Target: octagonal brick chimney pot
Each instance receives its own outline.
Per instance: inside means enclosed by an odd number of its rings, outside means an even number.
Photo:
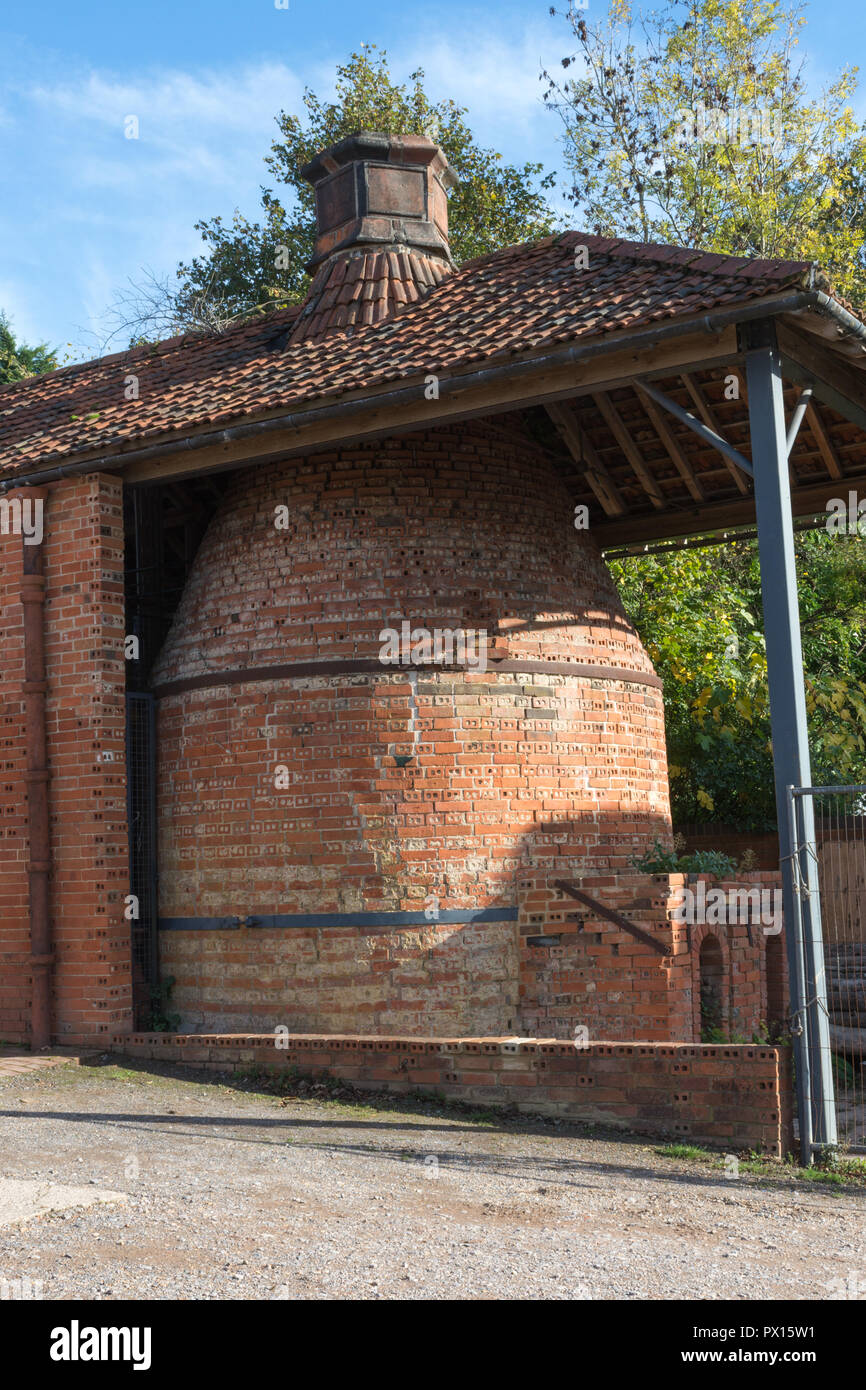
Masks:
[[[371,251],[415,251],[449,269],[454,267],[448,241],[447,192],[457,181],[441,148],[423,135],[394,136],[367,132],[348,137],[318,155],[300,171],[316,190],[317,234],[314,253],[307,268],[311,273],[332,255],[354,248]]]

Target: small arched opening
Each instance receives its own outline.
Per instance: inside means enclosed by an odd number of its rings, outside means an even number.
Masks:
[[[724,961],[720,941],[713,935],[707,935],[701,944],[699,957],[701,1042],[722,1042],[724,1033]]]
[[[783,937],[781,933],[775,935],[768,935],[766,939],[765,973],[766,979],[766,1019],[769,1036],[774,1040],[780,1038],[784,1034],[786,1019],[784,977],[784,948]]]

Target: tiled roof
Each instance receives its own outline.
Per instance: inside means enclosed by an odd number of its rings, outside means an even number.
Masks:
[[[290,339],[291,344],[318,339],[339,329],[376,323],[391,317],[404,305],[416,302],[450,273],[444,263],[413,251],[374,251],[337,256],[325,262],[315,276]]]
[[[333,282],[340,269],[326,264],[311,315],[296,307],[208,336],[191,335],[64,369],[0,389],[0,475],[54,465],[76,455],[111,453],[126,445],[232,423],[408,378],[412,379],[623,330],[694,315],[813,283],[814,271],[808,263],[736,258],[665,246],[643,245],[570,232],[503,250],[467,263],[428,288],[412,275],[417,298],[407,291],[400,256],[387,254],[391,315],[378,321],[332,328],[322,337],[328,292],[347,293],[351,264],[340,287]],[[378,269],[374,256],[365,255],[359,283],[366,286]],[[587,246],[589,269],[575,269],[575,246]],[[138,377],[138,399],[125,399],[130,375]],[[400,303],[399,283],[408,302]]]

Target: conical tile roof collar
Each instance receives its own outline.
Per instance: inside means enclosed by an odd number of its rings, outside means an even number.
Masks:
[[[441,148],[426,137],[362,133],[347,138],[317,156],[301,172],[316,189],[317,239],[308,270],[317,272],[290,341],[303,341],[358,324],[373,323],[390,316],[402,304],[416,300],[455,268],[448,243],[447,190],[457,182]]]

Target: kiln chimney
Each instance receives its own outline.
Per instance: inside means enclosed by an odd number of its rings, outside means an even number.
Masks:
[[[402,305],[419,299],[454,268],[448,240],[447,192],[457,181],[441,148],[424,135],[397,136],[366,132],[349,136],[317,156],[300,171],[315,189],[317,230],[313,255],[306,269],[315,276],[290,342],[318,339],[336,330],[346,331],[390,317]]]
[[[300,172],[316,189],[317,239],[308,270],[312,270],[331,255],[351,248],[394,251],[411,250],[453,267],[448,240],[446,191],[457,182],[441,148],[423,135],[394,136],[365,132],[348,137],[317,156]]]

